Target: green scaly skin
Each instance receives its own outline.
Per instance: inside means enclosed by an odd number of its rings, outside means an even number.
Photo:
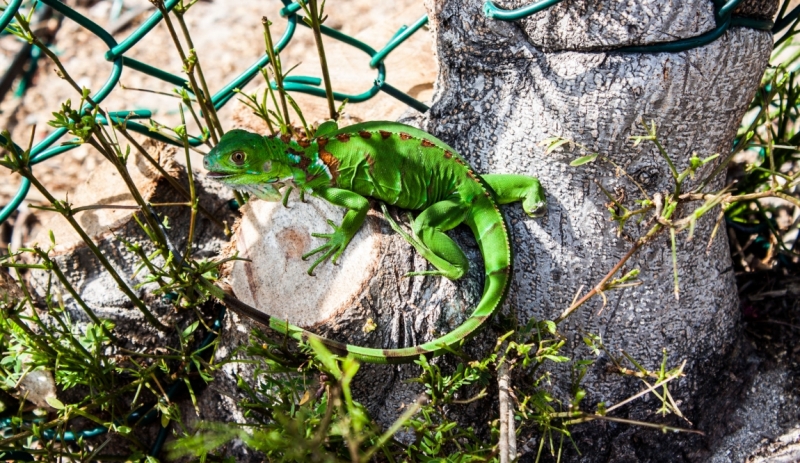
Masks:
[[[288,191],[281,195],[280,188],[296,188],[348,209],[339,227],[329,220],[333,233],[311,235],[328,239],[327,243],[305,254],[302,259],[319,254],[309,269],[310,275],[316,266],[330,258],[334,265],[362,224],[369,207],[367,196],[405,209],[422,211],[413,222],[411,235],[405,232],[384,212],[392,227],[435,267],[433,271],[415,272],[408,275],[440,275],[455,280],[466,274],[469,263],[459,246],[444,233],[462,223],[470,227],[478,243],[485,262],[485,285],[482,297],[470,318],[450,333],[422,345],[396,349],[377,349],[348,345],[325,339],[282,321],[259,313],[249,313],[278,331],[299,340],[318,338],[334,352],[353,355],[360,360],[376,363],[397,363],[411,361],[423,354],[436,355],[477,331],[504,301],[511,273],[511,250],[507,228],[497,205],[520,201],[527,215],[538,216],[544,211],[545,198],[538,180],[529,176],[506,174],[479,175],[449,146],[426,132],[395,122],[369,122],[338,129],[334,123],[328,122],[320,127],[312,140],[301,142],[279,137],[267,137],[241,130],[229,131],[203,159],[208,175],[232,188],[272,201],[288,198]]]

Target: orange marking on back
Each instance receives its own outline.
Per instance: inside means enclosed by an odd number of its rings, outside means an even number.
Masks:
[[[343,143],[348,142],[350,139],[350,134],[344,133],[343,133],[336,136],[337,140]]]
[[[317,143],[320,149],[323,149],[327,144],[329,140],[327,137],[320,137],[317,139]]]
[[[301,147],[306,148],[310,146],[310,141],[306,139],[301,139],[297,140],[297,142]]]
[[[379,132],[382,138],[385,139],[389,138],[392,135],[391,132],[380,130]]]
[[[408,140],[412,138],[413,137],[409,134],[404,132],[400,132],[399,135],[402,141],[403,140]]]
[[[361,137],[365,139],[370,139],[371,137],[371,133],[367,131],[363,130],[358,132]]]
[[[452,158],[453,154],[453,153],[449,151],[445,151],[444,153],[444,157],[447,159],[448,159]]]
[[[428,140],[427,139],[423,139],[421,143],[422,146],[425,147],[435,147],[436,145]]]
[[[330,171],[332,180],[337,180],[339,173],[339,168],[340,162],[331,153],[321,149],[319,152],[319,159],[327,166],[329,171]]]

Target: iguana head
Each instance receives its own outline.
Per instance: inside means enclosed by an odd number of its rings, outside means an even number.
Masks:
[[[243,130],[233,130],[224,134],[217,145],[204,157],[204,167],[209,171],[208,177],[221,182],[231,188],[252,194],[263,200],[278,201],[282,196],[278,190],[293,178],[287,162],[286,153],[287,145],[278,138],[269,138]]]

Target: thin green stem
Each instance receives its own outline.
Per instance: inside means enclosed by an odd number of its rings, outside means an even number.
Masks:
[[[165,203],[150,203],[150,206],[155,207],[173,207],[178,206],[189,207],[193,206],[191,202],[167,202]]]
[[[657,148],[661,156],[664,158],[668,165],[674,180],[676,181],[676,186],[675,195],[677,196],[680,192],[681,183],[679,179],[679,174],[669,155],[661,144],[657,137],[653,137],[653,141]]]
[[[49,268],[71,296],[75,302],[79,305],[95,325],[99,326],[110,339],[115,343],[119,342],[118,338],[113,334],[88,306],[69,281],[56,262],[51,259],[44,251],[38,248],[34,248],[37,255],[47,263]]]
[[[89,210],[113,209],[134,210],[141,210],[141,207],[137,205],[103,205],[98,204],[92,205],[83,206],[72,209],[72,212],[75,213],[81,212]]]
[[[284,117],[282,129],[282,133],[286,134],[290,133],[290,119],[287,102],[285,97],[284,80],[280,58],[275,51],[270,29],[271,23],[267,17],[263,17],[262,22],[264,29],[264,35],[266,48],[266,52],[270,59],[270,63],[274,72],[278,92],[281,104],[281,109]],[[268,88],[270,86],[268,81]]]
[[[674,282],[674,291],[675,299],[679,300],[680,295],[679,286],[679,279],[678,266],[676,244],[675,231],[675,227],[670,227],[671,248],[673,268]]]
[[[61,332],[59,337],[59,341],[66,337],[70,344],[82,355],[77,362],[73,359],[69,358],[70,351],[60,352],[58,356],[58,362],[61,364],[68,364],[73,363],[81,367],[86,366],[91,370],[93,366],[96,370],[98,366],[97,361],[91,354],[75,337],[72,332],[61,317],[56,316],[52,319],[61,327]],[[51,302],[47,301],[49,313],[55,312],[54,307],[52,307]],[[90,359],[91,365],[85,365],[85,359]],[[53,344],[59,347],[63,349],[64,348],[58,343]]]
[[[185,117],[182,108],[180,108],[180,113],[183,126],[183,132],[180,134],[183,142],[189,182],[190,196],[190,201],[192,205],[191,211],[189,228],[186,245],[186,249],[183,258],[184,262],[188,259],[191,253],[195,230],[197,211],[197,200],[194,181],[194,177],[189,149],[188,136],[187,138],[186,130]]]
[[[123,125],[116,127],[134,148],[157,169],[164,179],[180,194],[187,199],[191,199],[191,195],[181,183],[166,171],[160,163],[152,157],[136,139],[131,136],[131,135]],[[228,229],[225,225],[210,212],[206,209],[198,204],[199,212],[222,229]]]
[[[54,358],[58,356],[58,352],[45,342],[42,341],[42,336],[36,334],[17,314],[12,313],[8,315],[8,316],[21,330],[25,332],[28,337],[43,351],[47,352]]]
[[[61,215],[66,219],[111,276],[120,288],[132,302],[143,314],[148,321],[160,331],[168,331],[171,329],[160,322],[150,311],[143,302],[130,288],[92,240],[78,223],[75,219],[71,212],[64,210]],[[26,177],[49,202],[54,205],[59,203],[39,181],[33,176],[28,167],[23,167],[19,172]]]
[[[168,239],[158,226],[158,219],[151,212],[128,171],[126,166],[105,138],[104,134],[95,128],[94,134],[97,140],[90,138],[87,142],[100,152],[114,165],[127,187],[134,200],[142,210],[143,215],[148,224],[154,231],[153,239],[156,246],[166,251]]]
[[[200,60],[196,53],[195,48],[184,18],[185,9],[175,9],[177,19],[194,61],[193,69],[196,69],[198,78],[200,82],[203,91],[202,98],[197,96],[199,103],[202,99],[201,105],[204,112],[208,112],[211,121],[213,125],[209,126],[209,131],[216,129],[220,138],[224,133],[217,114],[216,109],[210,99],[211,93],[209,89],[201,67]]]
[[[163,274],[153,264],[144,251],[140,245],[134,245],[133,250],[139,257],[152,275],[156,276],[156,281],[161,288],[167,287],[167,284],[159,274]]]
[[[201,108],[206,109],[208,96],[204,94],[198,84],[193,71],[194,64],[188,59],[171,19],[171,17],[165,8],[163,0],[153,0],[163,17],[165,25],[166,25],[184,66],[192,91],[200,104]],[[218,144],[219,140],[214,129],[215,126],[210,111],[204,110],[202,114],[206,122],[213,145]]]
[[[338,114],[336,111],[335,104],[328,66],[323,44],[321,30],[320,12],[318,8],[318,0],[309,0],[309,12],[311,23],[311,27],[317,47],[326,95],[330,117],[333,121],[338,119]]]

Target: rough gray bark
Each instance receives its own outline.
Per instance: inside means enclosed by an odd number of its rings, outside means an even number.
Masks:
[[[634,0],[625,0],[610,2],[575,0],[565,0],[513,25],[505,24],[513,29],[521,28],[530,45],[552,51],[578,51],[597,50],[630,45],[645,45],[694,37],[715,29],[713,2],[709,1],[681,0],[654,2],[645,2]],[[771,19],[779,5],[772,0],[745,0],[735,11],[736,15]],[[520,8],[531,3],[525,0],[502,0],[494,2],[498,7],[506,9]],[[496,30],[503,28],[501,24],[484,24],[486,28]]]
[[[546,155],[539,141],[554,136],[569,138],[613,160],[635,178],[651,195],[671,190],[669,170],[650,143],[634,147],[628,137],[643,133],[640,121],[656,122],[661,139],[680,170],[685,167],[691,154],[726,153],[769,57],[772,42],[770,33],[735,27],[710,45],[680,53],[628,54],[598,51],[583,52],[551,50],[590,50],[618,44],[643,44],[696,35],[712,28],[711,2],[563,2],[557,7],[519,22],[504,23],[483,18],[478,0],[429,3],[440,65],[437,99],[428,116],[426,128],[458,149],[481,172],[521,173],[539,176],[548,194],[548,215],[541,221],[528,219],[516,205],[505,209],[514,236],[515,272],[508,304],[523,323],[531,317],[553,319],[568,305],[580,288],[592,288],[648,228],[629,223],[618,238],[605,206],[608,201],[597,184],[630,203],[642,194],[608,164],[595,163],[573,168],[568,162],[586,153],[565,149]],[[569,347],[578,349],[583,331],[601,335],[612,354],[625,350],[649,368],[656,367],[665,348],[674,366],[686,358],[688,376],[677,384],[677,392],[693,420],[699,419],[706,396],[737,336],[738,304],[726,237],[720,233],[706,251],[714,216],[700,222],[692,242],[679,239],[680,302],[672,296],[672,265],[668,237],[662,236],[635,255],[625,269],[640,268],[642,286],[608,294],[608,305],[602,310],[602,299],[592,300],[558,328],[570,338]],[[632,432],[613,425],[588,426],[577,446],[598,451],[583,454],[585,461],[621,461],[627,458],[661,461],[702,458],[696,449],[680,455],[659,453],[657,445],[647,455],[631,441]],[[639,386],[613,378],[599,366],[585,383],[591,395],[586,403],[620,400]],[[630,418],[646,419],[651,408],[646,405],[628,408]],[[773,9],[776,2],[760,4]]]
[[[547,155],[539,142],[554,135],[569,138],[616,162],[651,195],[671,191],[672,181],[668,168],[651,143],[634,147],[628,137],[643,133],[642,121],[657,123],[660,137],[680,171],[687,165],[689,156],[728,152],[740,121],[765,68],[772,43],[770,33],[735,27],[710,45],[680,53],[625,54],[601,51],[619,45],[642,45],[701,35],[714,27],[712,2],[636,2],[568,1],[517,23],[485,19],[479,0],[431,1],[429,7],[440,67],[435,103],[421,126],[457,148],[480,173],[518,173],[539,176],[548,193],[548,215],[540,220],[529,219],[516,204],[504,209],[514,241],[514,278],[506,307],[523,323],[531,318],[552,319],[561,314],[581,288],[592,288],[621,258],[650,225],[629,223],[618,237],[599,184],[630,205],[642,195],[634,185],[602,161],[574,168],[568,162],[586,153],[566,148]],[[382,347],[411,346],[434,336],[429,327],[453,325],[469,312],[475,291],[454,291],[447,280],[426,278],[398,282],[397,277],[412,266],[410,250],[376,215],[361,234],[378,233],[361,270],[345,262],[338,270],[324,263],[313,282],[303,284],[305,265],[296,258],[322,242],[289,239],[327,230],[323,218],[331,218],[332,211],[282,223],[255,202],[238,229],[240,253],[258,240],[263,241],[252,264],[238,263],[231,275],[237,294],[255,295],[260,284],[244,270],[249,265],[266,269],[251,275],[285,273],[282,278],[329,292],[342,290],[341,275],[354,275],[335,304],[292,294],[276,300],[277,293],[263,293],[260,303],[266,310],[341,341]],[[721,233],[708,245],[715,217],[711,214],[699,222],[693,241],[679,238],[680,301],[673,296],[672,263],[668,234],[650,243],[631,259],[624,269],[640,268],[641,286],[607,294],[608,304],[596,297],[559,327],[575,356],[589,355],[580,349],[582,332],[600,334],[613,354],[625,350],[651,370],[657,368],[665,348],[674,366],[687,359],[688,376],[673,386],[691,420],[699,420],[710,389],[735,343],[738,319],[736,291],[726,237]],[[709,455],[699,449],[714,446],[714,441],[681,436],[667,440],[654,433],[621,426],[595,424],[579,429],[578,442],[585,461],[621,461],[629,457],[654,461],[701,460]],[[402,381],[414,372],[407,367],[370,366],[363,371],[355,385],[360,399],[384,425],[397,417],[398,404],[413,401],[415,389]],[[639,390],[638,384],[606,374],[602,358],[584,384],[591,395],[585,403],[616,402]],[[496,415],[494,403],[467,410],[464,418],[478,423]],[[631,419],[651,419],[652,405],[640,402],[623,412]],[[771,15],[776,2],[744,3],[739,10]],[[457,286],[478,289],[483,283],[471,275]],[[490,333],[470,342],[475,349],[491,345]],[[568,379],[556,382],[556,392],[566,399]],[[455,238],[468,250],[473,240],[461,231]],[[368,336],[361,330],[369,318],[379,327]],[[676,444],[691,447],[683,453],[660,448]],[[444,325],[435,321],[446,313],[460,313]],[[448,312],[440,307],[444,299],[459,310]],[[292,207],[321,209],[319,205],[295,203]],[[253,238],[241,239],[246,226]],[[506,8],[528,2],[504,2]],[[721,187],[724,178],[717,178],[712,186]],[[271,283],[275,292],[285,285]]]

